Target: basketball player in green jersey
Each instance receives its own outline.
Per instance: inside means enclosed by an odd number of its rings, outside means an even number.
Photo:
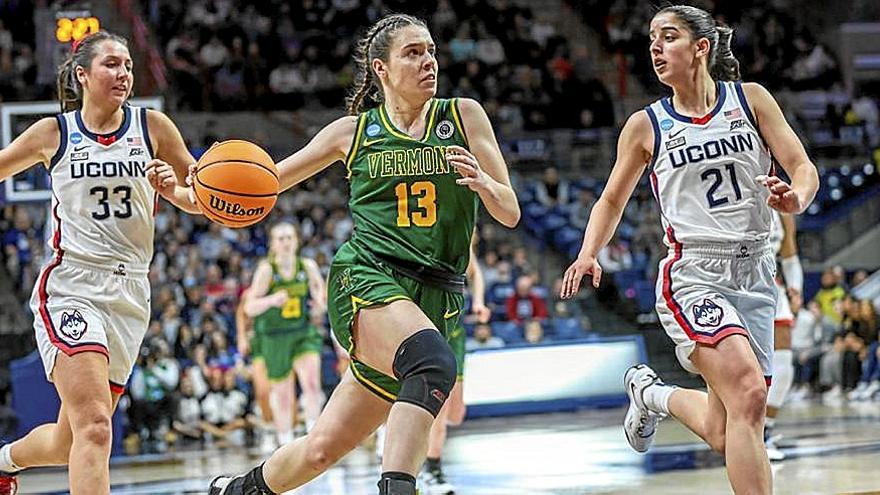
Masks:
[[[251,357],[250,375],[256,404],[259,408],[261,421],[257,426],[259,433],[260,450],[266,453],[272,453],[278,446],[270,402],[271,385],[269,381],[264,360],[259,357],[259,348],[255,348],[250,344],[255,337],[253,325],[253,319],[245,313],[244,308],[249,293],[249,287],[241,293],[235,313],[236,331],[236,346],[241,355]],[[293,422],[296,423],[296,402],[294,399],[293,410]]]
[[[361,77],[349,106],[349,115],[327,125],[302,149],[278,164],[282,191],[305,180],[337,161],[344,161],[350,183],[350,206],[355,226],[352,238],[337,251],[328,279],[328,311],[335,336],[350,352],[351,364],[311,432],[275,452],[266,462],[241,476],[215,478],[209,492],[216,495],[273,494],[299,487],[325,471],[388,418],[379,494],[415,495],[415,476],[425,458],[429,430],[456,381],[456,361],[445,336],[456,327],[463,303],[464,275],[469,259],[469,247],[479,202],[500,223],[514,228],[521,214],[494,132],[482,105],[470,99],[435,99],[437,70],[434,42],[423,21],[402,14],[384,17],[368,30],[358,48]],[[369,97],[379,105],[362,112],[362,105]]]
[[[270,384],[270,405],[279,445],[283,445],[293,440],[292,426],[295,380],[297,376],[303,391],[301,397],[306,418],[307,431],[313,426],[323,406],[324,396],[320,382],[320,355],[323,338],[311,321],[323,315],[325,285],[318,266],[313,260],[298,256],[298,237],[293,224],[283,222],[271,227],[269,255],[257,267],[247,296],[244,300],[244,313],[254,319],[255,334],[250,343],[250,349],[255,361],[262,361]]]

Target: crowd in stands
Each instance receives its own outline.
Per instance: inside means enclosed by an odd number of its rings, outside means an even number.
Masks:
[[[46,88],[41,88],[36,84],[37,74],[37,64],[34,52],[34,31],[33,6],[28,2],[0,2],[0,101],[13,101],[34,99],[38,97],[49,97]]]
[[[791,299],[793,312],[795,316],[792,333],[792,345],[796,370],[794,400],[820,394],[825,401],[836,402],[847,398],[854,401],[862,401],[874,398],[880,399],[880,372],[878,342],[878,325],[877,310],[870,299],[859,300],[849,291],[869,277],[866,271],[857,271],[848,282],[843,268],[833,267],[825,270],[821,277],[821,288],[805,305],[801,296],[795,293]]]
[[[740,60],[742,72],[772,89],[789,88],[793,90],[828,89],[841,80],[839,62],[831,49],[815,37],[816,33],[792,11],[779,9],[773,3],[753,1],[737,2],[715,2],[710,0],[699,6],[712,11],[718,23],[735,26],[736,32],[732,47],[734,55]],[[599,0],[569,2],[579,10],[583,18],[601,37],[605,48],[629,58],[631,71],[649,88],[659,88],[650,62],[648,24],[659,8],[652,3],[633,0],[615,0],[611,2]]]
[[[351,53],[355,40],[365,29],[388,11],[413,11],[414,6],[379,0],[371,2],[308,0],[298,4],[220,0],[196,0],[186,3],[159,0],[145,3],[146,14],[163,48],[178,108],[214,110],[298,109],[306,104],[339,109],[353,79]],[[440,0],[419,5],[414,13],[427,20],[436,42],[439,67],[438,94],[478,98],[493,119],[504,130],[610,126],[615,124],[611,97],[594,73],[590,57],[584,49],[572,46],[557,33],[554,25],[525,6],[502,0],[475,2],[467,0]]]

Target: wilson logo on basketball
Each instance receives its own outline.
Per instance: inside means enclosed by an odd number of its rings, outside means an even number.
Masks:
[[[264,215],[265,207],[258,207],[246,209],[241,204],[230,202],[211,194],[209,203],[210,207],[218,211],[224,212],[230,215],[245,217],[260,216]]]

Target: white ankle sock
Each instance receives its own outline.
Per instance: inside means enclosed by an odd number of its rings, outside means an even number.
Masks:
[[[19,466],[14,463],[11,457],[11,444],[7,444],[0,447],[0,471],[10,473],[14,473],[22,470],[23,468]]]
[[[644,390],[643,399],[647,408],[653,412],[669,415],[669,399],[677,387],[663,384],[652,384]]]

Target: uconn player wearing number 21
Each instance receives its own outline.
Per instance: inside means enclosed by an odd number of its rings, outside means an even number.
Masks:
[[[650,25],[650,52],[658,79],[673,90],[673,96],[659,100],[628,118],[619,138],[617,160],[605,190],[591,213],[580,255],[565,273],[561,296],[566,299],[576,293],[584,276],[591,275],[593,285],[598,287],[602,272],[595,255],[611,238],[625,205],[646,166],[650,168],[651,186],[660,207],[669,255],[661,262],[657,284],[657,312],[668,335],[675,341],[678,359],[687,370],[701,374],[708,385],[708,393],[665,385],[647,365],[637,365],[626,372],[625,383],[631,404],[623,427],[632,448],[642,453],[650,447],[658,419],[671,414],[725,457],[729,480],[736,493],[764,494],[772,492],[771,474],[762,436],[768,384],[772,375],[773,327],[776,299],[774,254],[768,242],[772,209],[785,213],[800,214],[812,200],[818,187],[817,172],[772,96],[760,84],[739,82],[739,65],[730,50],[731,28],[716,26],[711,14],[694,7],[672,6],[657,12]],[[790,185],[773,176],[771,153],[793,180]]]
[[[109,494],[109,458],[111,443],[111,416],[126,383],[148,325],[150,294],[147,272],[153,253],[154,215],[159,194],[185,211],[198,212],[188,189],[179,185],[193,159],[174,124],[163,113],[127,105],[133,84],[132,61],[124,38],[100,31],[75,44],[58,73],[58,92],[62,113],[36,122],[0,152],[0,180],[4,180],[39,162],[46,166],[52,179],[52,213],[54,233],[49,242],[54,255],[40,273],[31,300],[37,344],[48,379],[54,383],[62,402],[57,422],[38,426],[21,439],[0,448],[0,494],[16,493],[18,471],[35,466],[68,465],[71,494]]]

